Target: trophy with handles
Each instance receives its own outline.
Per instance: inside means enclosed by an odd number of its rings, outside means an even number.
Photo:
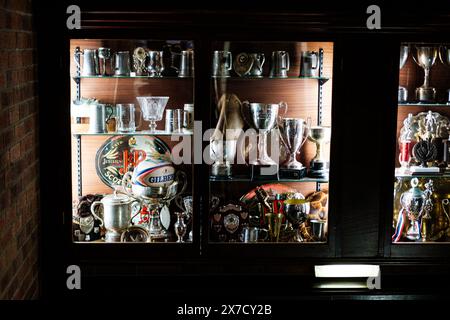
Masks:
[[[418,65],[424,69],[424,82],[422,86],[416,88],[416,98],[418,102],[425,103],[431,103],[435,102],[436,96],[436,89],[430,86],[430,71],[433,65],[435,64],[438,53],[438,46],[416,45],[412,56],[414,60]]]

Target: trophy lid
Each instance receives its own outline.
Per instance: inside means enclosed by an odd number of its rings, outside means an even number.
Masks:
[[[120,194],[115,191],[113,194],[109,194],[104,197],[101,201],[105,204],[112,205],[118,205],[127,204],[133,201],[134,200],[130,197],[124,194]]]
[[[423,192],[418,186],[418,180],[417,178],[413,178],[410,183],[411,183],[412,189],[411,187],[408,191],[412,196],[414,198],[419,198],[423,196]]]

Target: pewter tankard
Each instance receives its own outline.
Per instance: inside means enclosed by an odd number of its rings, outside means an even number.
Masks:
[[[81,76],[98,76],[99,74],[99,64],[98,60],[97,51],[96,49],[83,49],[85,50],[75,52],[75,61],[77,66],[82,70],[81,72]],[[81,66],[80,64],[80,55],[84,56],[83,57],[83,62]]]
[[[290,67],[289,55],[288,52],[284,51],[273,51],[272,54],[272,64],[270,72],[270,77],[273,78],[287,78],[287,71],[289,71]]]
[[[180,65],[179,70],[178,77],[184,78],[188,77],[192,77],[194,73],[194,51],[190,50],[186,50],[181,52],[180,57],[181,55],[180,61]]]
[[[213,58],[213,67],[212,76],[215,77],[228,77],[230,76],[230,72],[229,72],[232,68],[232,56],[231,52],[227,51],[214,51]]]
[[[129,51],[120,51],[115,53],[114,58],[114,75],[117,76],[130,76],[130,56]]]

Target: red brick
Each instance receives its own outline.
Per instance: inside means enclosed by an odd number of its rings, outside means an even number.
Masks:
[[[9,153],[10,151],[10,162],[14,162],[18,160],[19,159],[21,154],[20,153],[20,143],[16,143],[15,145],[11,147]]]
[[[23,32],[17,32],[16,35],[16,48],[19,49],[24,49],[31,48],[32,46],[31,35]]]
[[[6,0],[6,2],[5,7],[10,10],[18,11],[24,13],[30,13],[32,10],[31,0]]]
[[[6,12],[0,8],[0,28],[2,29],[6,27]]]
[[[6,78],[4,74],[2,73],[0,73],[0,90],[6,87]],[[1,60],[1,56],[0,58]]]
[[[19,120],[21,115],[20,114],[20,110],[19,108],[14,106],[15,107],[10,108],[9,111],[9,117],[10,121],[9,124],[12,125],[16,124]]]
[[[26,129],[25,122],[20,122],[16,124],[14,128],[15,132],[15,137],[16,141],[18,141],[22,139],[26,134],[27,130]]]
[[[7,126],[9,126],[10,122],[10,112],[7,110],[2,110],[4,111],[0,111],[0,130],[1,130]]]
[[[14,12],[8,11],[6,14],[6,23],[5,21],[6,27],[7,29],[16,30],[22,30],[23,28],[23,15]]]
[[[0,31],[0,48],[11,49],[15,49],[16,47],[16,35],[14,32],[8,31]]]

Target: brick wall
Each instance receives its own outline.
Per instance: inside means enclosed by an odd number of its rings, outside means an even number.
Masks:
[[[33,30],[33,20],[31,0],[0,0],[0,299],[28,299],[38,297],[38,235],[39,217],[38,206],[39,196],[38,173],[39,162],[38,147],[38,122],[37,87],[36,43],[35,34]]]

